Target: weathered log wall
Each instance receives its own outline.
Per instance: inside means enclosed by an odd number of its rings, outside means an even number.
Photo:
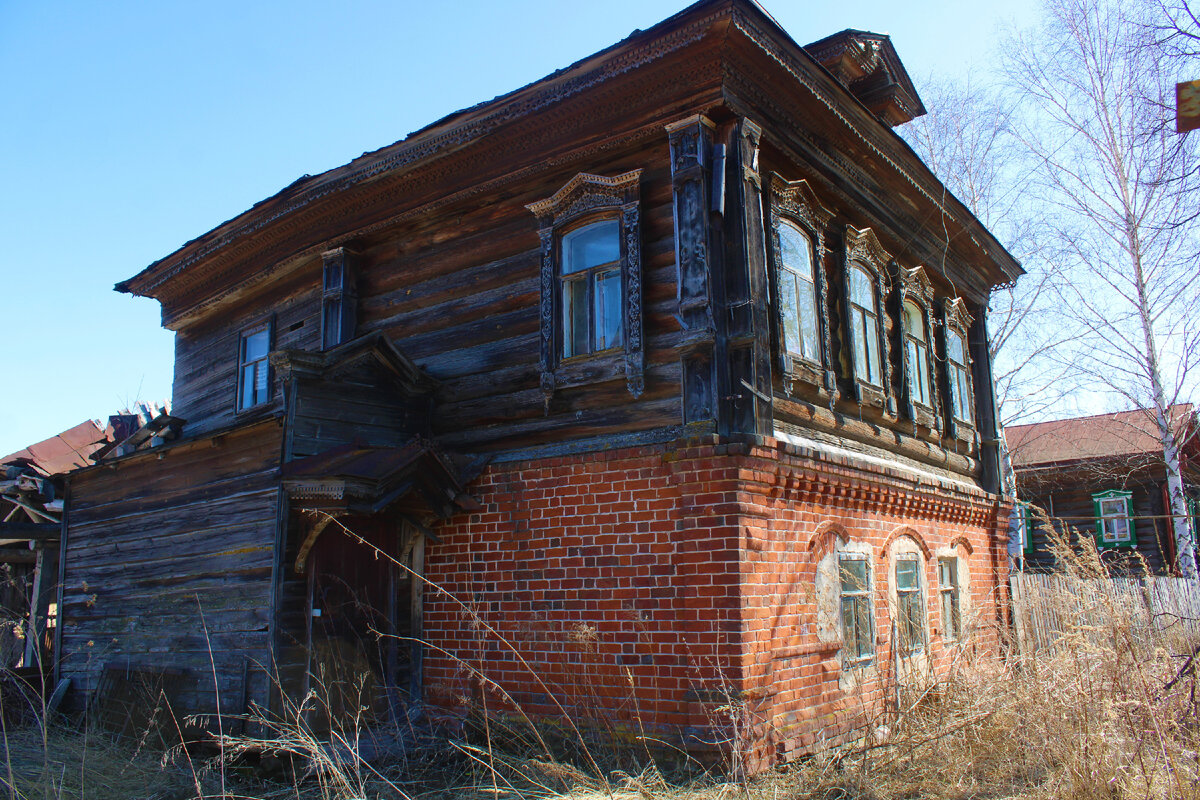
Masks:
[[[160,449],[113,464],[73,474],[62,609],[62,676],[71,678],[82,696],[92,691],[106,662],[176,668],[186,671],[178,712],[213,708],[216,689],[225,713],[243,712],[247,698],[244,677],[270,665],[269,638],[273,557],[279,498],[277,463],[280,445],[278,424],[267,422],[216,440]]]

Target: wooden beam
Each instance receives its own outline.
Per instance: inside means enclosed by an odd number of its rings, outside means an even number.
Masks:
[[[57,523],[45,523],[2,521],[0,525],[0,537],[12,539],[42,541],[58,538],[61,530],[61,525]]]

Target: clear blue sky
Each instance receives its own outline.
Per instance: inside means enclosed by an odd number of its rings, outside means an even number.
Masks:
[[[308,172],[313,175],[394,141],[446,114],[524,85],[683,9],[685,0],[610,0],[591,4],[521,0],[506,3],[324,2],[108,2],[0,0],[0,319],[5,343],[0,398],[0,456],[91,418],[101,419],[136,400],[157,401],[170,397],[173,336],[160,328],[157,303],[114,293],[111,286]],[[961,76],[984,65],[1000,21],[1031,22],[1034,0],[983,5],[937,0],[864,0],[851,4],[767,0],[766,8],[800,44],[849,27],[889,33],[919,88],[931,76]]]

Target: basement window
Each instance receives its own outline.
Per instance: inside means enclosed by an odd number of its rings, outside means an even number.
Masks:
[[[867,559],[844,554],[839,556],[841,619],[843,642],[843,660],[846,665],[855,667],[869,665],[874,657],[874,625],[870,592],[869,563]]]
[[[241,334],[239,350],[239,380],[237,409],[241,411],[263,404],[268,401],[270,387],[268,354],[270,350],[271,327],[268,322],[245,331]]]
[[[1134,529],[1132,495],[1132,491],[1111,490],[1092,495],[1096,527],[1097,544],[1103,547],[1134,547],[1136,543]]]

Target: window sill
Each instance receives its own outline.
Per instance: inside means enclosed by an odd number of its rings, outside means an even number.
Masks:
[[[604,351],[574,356],[562,360],[554,371],[557,388],[569,388],[622,379],[626,376],[624,349],[610,349]]]

